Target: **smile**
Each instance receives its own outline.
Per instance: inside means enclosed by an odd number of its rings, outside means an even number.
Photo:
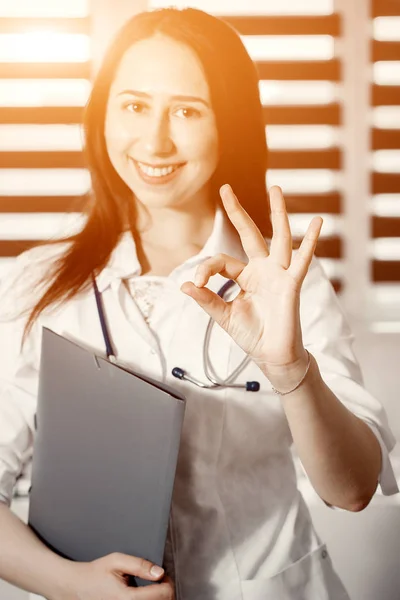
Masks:
[[[142,172],[151,177],[162,177],[170,174],[179,168],[182,165],[173,165],[162,167],[154,167],[147,165],[143,163],[137,162],[138,167]]]
[[[169,165],[159,165],[157,166],[148,164],[131,159],[134,164],[139,175],[143,181],[149,184],[164,184],[169,182],[175,178],[178,170],[186,164],[184,163],[177,163]]]

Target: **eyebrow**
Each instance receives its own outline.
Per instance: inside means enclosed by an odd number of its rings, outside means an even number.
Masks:
[[[211,108],[208,102],[200,97],[187,95],[176,95],[171,97],[172,100],[192,102],[198,102],[204,104],[207,108]],[[148,99],[151,99],[152,97],[150,94],[143,92],[135,90],[123,90],[116,95],[128,94]]]

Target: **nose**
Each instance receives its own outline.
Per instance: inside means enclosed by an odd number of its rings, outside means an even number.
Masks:
[[[144,147],[149,157],[154,156],[169,156],[175,151],[175,145],[171,137],[170,122],[168,114],[162,113],[164,114],[154,115],[147,124],[146,131],[144,134]]]

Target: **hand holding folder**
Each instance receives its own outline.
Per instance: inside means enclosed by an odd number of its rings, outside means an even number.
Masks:
[[[92,561],[116,552],[146,559],[157,565],[162,564],[185,405],[185,399],[170,388],[135,373],[120,365],[115,365],[44,327],[42,347],[37,414],[37,430],[35,438],[29,513],[29,525],[48,546],[62,556],[77,561]],[[152,582],[138,579],[138,585],[147,585]]]

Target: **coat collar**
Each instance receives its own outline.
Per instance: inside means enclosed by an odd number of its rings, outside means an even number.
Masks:
[[[210,236],[201,251],[174,269],[168,277],[179,285],[187,280],[193,280],[195,267],[209,257],[222,253],[232,256],[247,262],[246,256],[243,250],[239,239],[223,209],[218,206],[215,217],[213,229]],[[117,245],[114,249],[107,265],[96,278],[97,284],[100,292],[124,279],[139,276],[141,272],[141,266],[138,259],[135,242],[130,232],[124,232],[121,236]]]

